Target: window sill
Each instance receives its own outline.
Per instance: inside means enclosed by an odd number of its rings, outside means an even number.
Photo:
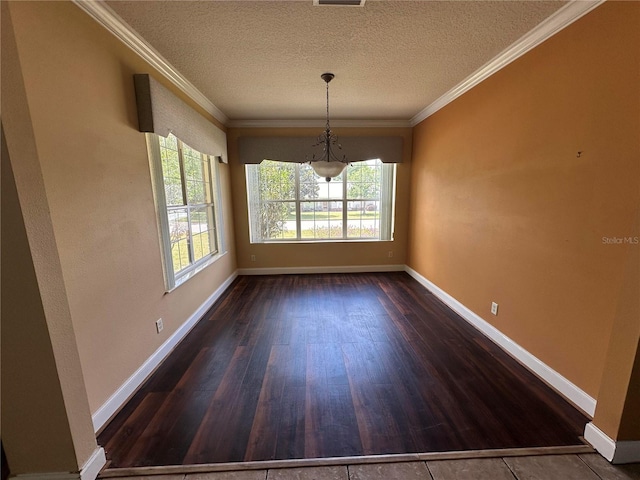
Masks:
[[[175,279],[175,286],[164,293],[170,293],[172,292],[202,271],[211,265],[215,263],[220,259],[229,253],[226,251],[211,256],[205,261],[198,265],[192,270],[186,273],[181,275]]]
[[[253,245],[264,245],[287,244],[321,244],[334,243],[332,244],[341,243],[370,243],[391,242],[395,241],[392,239],[363,239],[315,239],[303,240],[305,239],[297,240],[286,239],[280,240],[272,240],[257,242],[249,242]]]

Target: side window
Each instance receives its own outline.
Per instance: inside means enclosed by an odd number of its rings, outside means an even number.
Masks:
[[[149,150],[160,236],[163,253],[163,263],[167,290],[172,289],[212,262],[218,252],[219,238],[217,224],[216,206],[214,202],[217,185],[215,172],[216,164],[210,157],[195,150],[171,134],[166,138],[153,134],[148,134],[147,139]]]

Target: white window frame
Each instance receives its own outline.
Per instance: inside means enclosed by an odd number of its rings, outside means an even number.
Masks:
[[[392,241],[394,236],[396,179],[396,164],[381,163],[381,169],[382,177],[380,183],[380,198],[374,201],[379,201],[379,237],[348,237],[347,229],[349,211],[347,207],[349,202],[371,201],[373,199],[366,199],[348,198],[347,192],[349,165],[342,174],[342,180],[336,180],[342,184],[342,197],[326,200],[322,198],[314,199],[302,199],[300,192],[300,164],[294,163],[295,169],[295,198],[282,200],[269,200],[270,203],[294,203],[296,214],[296,232],[294,238],[260,238],[260,225],[256,222],[257,216],[252,214],[259,208],[260,199],[255,198],[256,187],[254,173],[250,170],[260,166],[249,164],[245,165],[248,213],[248,219],[250,234],[250,243],[280,243],[341,242],[367,242]],[[342,219],[343,233],[341,237],[327,238],[310,238],[302,237],[301,216],[301,205],[310,202],[333,202],[343,202]],[[333,178],[330,182],[337,182]]]
[[[188,236],[190,240],[192,231],[189,212],[194,209],[210,205],[210,203],[200,204],[189,204],[187,200],[183,206],[168,206],[166,197],[160,145],[160,138],[157,134],[147,133],[146,138],[150,164],[153,190],[156,211],[165,286],[167,292],[171,291],[202,270],[213,263],[225,253],[223,240],[220,204],[220,191],[218,169],[218,163],[215,157],[199,153],[208,159],[211,192],[210,192],[213,215],[213,231],[215,232],[213,240],[212,251],[193,263],[194,250],[192,240],[187,241],[191,263],[180,271],[174,272],[168,213],[177,208],[187,209],[188,215]],[[184,195],[185,181],[183,172],[183,142],[176,138],[178,144],[182,186]]]

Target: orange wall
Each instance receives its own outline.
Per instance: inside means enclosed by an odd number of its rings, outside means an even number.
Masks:
[[[623,285],[618,298],[616,312],[614,316],[612,332],[610,336],[607,355],[594,418],[594,424],[613,439],[622,440],[640,440],[640,368],[640,352],[638,348],[640,340],[640,248],[628,249]],[[637,224],[633,236],[640,236]]]
[[[611,331],[623,281],[627,253],[640,245],[604,244],[602,238],[638,235],[633,222],[638,215],[640,166],[640,3],[606,3],[502,70],[415,127],[411,179],[411,198],[408,264],[593,397],[598,395]],[[490,315],[491,301],[499,303],[499,316]]]
[[[403,154],[403,162],[397,165],[396,178],[395,232],[393,241],[385,242],[319,242],[251,244],[249,238],[249,230],[245,168],[240,162],[238,156],[237,140],[241,136],[316,136],[322,128],[230,128],[228,132],[228,149],[232,178],[235,234],[238,268],[275,268],[300,267],[404,265],[406,261],[407,226],[409,195],[408,191],[412,140],[410,128],[339,128],[334,130],[338,136],[402,136],[404,141]],[[257,261],[251,261],[251,255],[255,255]],[[393,256],[389,258],[389,251],[393,251]]]

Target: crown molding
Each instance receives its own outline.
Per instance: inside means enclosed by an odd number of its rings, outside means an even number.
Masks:
[[[336,127],[366,127],[370,128],[413,127],[515,60],[591,11],[602,4],[606,0],[573,0],[523,36],[497,56],[425,108],[409,120],[334,120],[332,124]],[[325,120],[231,120],[130,26],[121,18],[102,0],[72,0],[75,4],[109,31],[215,118],[226,126],[238,128],[264,128],[321,127],[325,125]]]
[[[234,128],[303,128],[307,127],[312,128],[321,128],[326,126],[326,119],[316,119],[296,120],[292,119],[288,120],[284,119],[263,119],[259,120],[232,120],[228,122],[227,126]],[[409,128],[412,126],[408,120],[348,120],[332,119],[331,122],[332,127],[347,128],[355,128],[359,127],[366,128]]]
[[[72,0],[75,4],[146,61],[183,92],[220,122],[224,124],[228,123],[228,117],[217,107],[169,62],[129,25],[120,17],[102,0]]]
[[[486,64],[414,116],[409,123],[413,127],[471,89],[489,77],[560,31],[606,1],[604,0],[573,0],[527,33],[514,43]]]

